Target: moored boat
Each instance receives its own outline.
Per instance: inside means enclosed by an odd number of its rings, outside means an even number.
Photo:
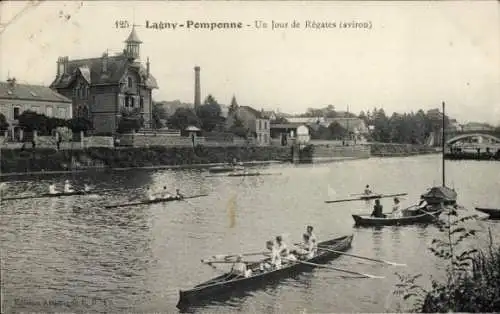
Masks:
[[[259,270],[260,262],[256,262],[247,266],[253,270],[253,274],[247,278],[227,273],[200,284],[189,290],[180,290],[179,294],[180,296],[177,307],[182,309],[194,305],[203,303],[222,296],[226,292],[232,293],[235,291],[248,290],[267,283],[273,283],[280,279],[292,276],[300,272],[310,270],[316,267],[312,265],[295,262],[291,262],[282,266],[280,269],[268,270]],[[353,235],[349,235],[318,243],[320,247],[327,247],[332,250],[339,251],[347,251],[351,246]],[[337,257],[341,254],[329,251],[320,251],[320,253],[306,262],[322,264]]]
[[[66,196],[85,195],[96,194],[96,192],[94,191],[74,191],[72,192],[61,192],[50,194],[52,193],[44,193],[39,195],[35,195],[21,196],[15,197],[3,198],[1,201],[30,199],[39,198],[61,197]]]
[[[500,209],[492,208],[487,208],[475,207],[476,210],[489,215],[489,218],[496,219],[500,219]]]
[[[405,225],[423,223],[430,223],[435,222],[438,217],[443,211],[439,210],[437,211],[423,213],[415,211],[410,211],[404,212],[403,217],[397,218],[391,218],[390,216],[385,218],[372,217],[368,214],[364,215],[352,215],[356,226],[382,226],[401,225]]]

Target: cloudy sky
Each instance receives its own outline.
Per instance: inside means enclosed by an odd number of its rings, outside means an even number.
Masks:
[[[10,75],[23,82],[49,85],[55,76],[57,56],[67,56],[72,59],[100,56],[107,49],[113,54],[121,51],[131,28],[116,29],[116,20],[138,24],[137,32],[142,42],[141,59],[150,58],[152,72],[161,87],[155,93],[155,99],[193,102],[194,88],[194,65],[201,66],[202,98],[211,93],[220,103],[229,103],[233,93],[240,104],[292,113],[304,112],[307,108],[333,104],[339,111],[348,108],[353,112],[382,107],[387,113],[437,108],[443,100],[447,103],[447,113],[462,122],[479,121],[500,124],[500,8],[498,1],[476,2],[326,2],[228,2],[159,2],[106,2],[17,1],[1,3],[0,74],[3,81]],[[184,28],[156,30],[144,28],[147,20],[151,22],[164,22],[184,24],[189,20],[196,22],[243,22],[243,29],[190,29]],[[288,29],[256,29],[255,20],[288,22]],[[316,29],[303,27],[307,21],[336,23],[336,28]],[[343,22],[371,23],[371,29],[346,29],[340,27]],[[293,20],[300,22],[300,28],[290,28]]]

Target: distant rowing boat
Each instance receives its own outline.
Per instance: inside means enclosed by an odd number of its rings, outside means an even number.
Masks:
[[[15,200],[31,199],[40,198],[62,197],[66,196],[85,195],[93,195],[97,194],[97,191],[75,191],[73,192],[69,192],[67,193],[61,192],[53,194],[47,193],[42,194],[38,195],[20,196],[17,197],[3,198],[2,201]],[[104,192],[108,190],[106,190],[102,190],[98,192]]]
[[[329,203],[346,202],[351,201],[368,200],[384,198],[400,196],[404,196],[408,194],[406,193],[398,193],[396,194],[375,194],[363,195],[359,197],[355,198],[344,199],[334,200],[329,200],[325,201],[325,203]]]
[[[250,173],[238,172],[237,173],[233,173],[218,175],[209,175],[205,177],[244,177],[261,176],[280,175],[282,174],[280,173],[264,173],[254,172]]]
[[[207,196],[209,195],[207,194],[201,194],[199,195],[189,196],[182,198],[177,197],[159,198],[153,200],[149,200],[134,202],[120,204],[108,205],[104,206],[104,208],[111,208],[124,207],[141,205],[158,203],[175,201],[179,201]]]
[[[245,168],[241,166],[232,166],[229,165],[225,166],[217,166],[209,168],[208,171],[211,173],[218,173],[231,172],[240,170],[244,170]]]

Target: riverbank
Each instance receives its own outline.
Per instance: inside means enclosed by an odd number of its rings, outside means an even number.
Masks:
[[[426,146],[424,145],[405,144],[387,143],[369,143],[370,147],[371,155],[377,157],[400,157],[420,155],[441,153],[440,148]]]
[[[83,150],[63,150],[59,151],[52,149],[20,150],[1,149],[1,177],[9,176],[72,173],[93,170],[118,170],[141,169],[176,169],[203,168],[220,165],[231,161],[235,158],[247,165],[291,161],[291,147],[196,147],[195,149],[187,147],[151,147],[147,149],[137,148],[114,149],[110,148],[91,148]]]

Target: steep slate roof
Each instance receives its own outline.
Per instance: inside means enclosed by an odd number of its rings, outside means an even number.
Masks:
[[[68,68],[65,74],[56,77],[52,84],[50,86],[53,88],[67,88],[79,72],[87,80],[89,84],[118,84],[121,79],[127,70],[129,66],[136,69],[143,78],[146,78],[147,69],[138,62],[131,63],[124,54],[116,56],[107,56],[107,73],[102,73],[102,67],[103,57],[86,59],[72,60],[68,61]],[[156,79],[150,74],[146,81],[146,85],[150,88],[158,88]]]
[[[133,27],[131,32],[129,36],[125,42],[136,43],[142,43],[142,42],[139,38],[135,30],[135,27]]]
[[[45,101],[65,103],[71,103],[72,101],[64,96],[56,92],[50,88],[45,86],[35,85],[21,84],[16,82],[14,86],[7,82],[0,82],[0,99],[21,99],[26,100]]]
[[[262,113],[262,112],[255,109],[249,106],[241,106],[238,108],[246,110],[256,117],[258,119],[270,119]]]

